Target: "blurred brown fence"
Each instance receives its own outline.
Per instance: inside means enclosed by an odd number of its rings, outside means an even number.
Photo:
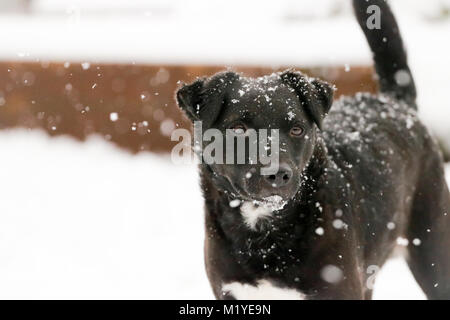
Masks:
[[[145,150],[157,152],[168,152],[175,143],[170,141],[170,132],[177,127],[190,127],[175,105],[174,94],[179,81],[190,82],[198,76],[210,75],[225,68],[217,66],[183,66],[129,65],[76,63],[18,62],[0,62],[0,129],[19,127],[45,129],[51,136],[65,134],[84,140],[88,135],[96,133],[124,148],[134,152]],[[310,75],[320,77],[335,84],[338,89],[336,96],[362,91],[372,91],[376,90],[371,68],[360,66],[345,70],[341,68],[318,68],[300,69]],[[234,70],[249,76],[258,76],[277,71],[277,69],[252,67],[235,67]]]

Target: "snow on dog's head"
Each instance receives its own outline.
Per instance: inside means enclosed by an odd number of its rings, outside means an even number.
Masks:
[[[318,132],[321,128],[323,120],[331,106],[333,93],[333,88],[321,80],[310,78],[299,72],[289,70],[267,76],[256,78],[245,77],[233,72],[219,73],[209,78],[200,78],[191,84],[182,86],[177,93],[178,105],[193,123],[201,122],[200,135],[209,137],[198,141],[194,138],[194,145],[200,149],[199,155],[203,160],[210,149],[212,140],[220,140],[220,159],[211,163],[203,161],[207,173],[211,173],[217,188],[224,190],[235,198],[250,204],[242,204],[241,211],[250,216],[268,217],[272,211],[282,210],[286,202],[295,197],[300,188],[302,174],[319,148],[315,148],[319,143]],[[272,162],[272,155],[276,155],[277,163],[276,170],[269,172],[263,169],[272,167],[272,163],[266,163],[260,158],[260,153],[266,153]],[[273,143],[272,130],[277,130],[277,144]],[[260,136],[263,129],[269,142],[261,144],[265,140]],[[256,149],[258,156],[255,162],[251,156]],[[229,150],[228,141],[233,141],[233,148]],[[219,152],[213,148],[215,157]],[[257,138],[252,140],[254,131]],[[214,139],[207,134],[212,128],[210,132]]]

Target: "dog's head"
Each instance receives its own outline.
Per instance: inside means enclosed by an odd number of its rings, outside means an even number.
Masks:
[[[267,129],[270,133],[270,129],[278,129],[279,143],[279,159],[278,171],[263,175],[261,169],[268,166],[260,161],[249,161],[251,143],[247,141],[245,151],[235,149],[235,153],[245,152],[245,164],[228,163],[209,165],[213,173],[227,182],[221,187],[234,189],[228,190],[244,200],[262,200],[276,195],[287,201],[299,191],[302,173],[312,157],[317,137],[317,130],[321,130],[322,122],[332,103],[333,90],[331,86],[321,80],[309,78],[301,73],[288,70],[282,73],[278,73],[259,78],[247,78],[232,72],[219,73],[209,78],[198,79],[191,84],[181,86],[176,95],[178,104],[192,122],[201,121],[203,131],[213,128],[225,137],[228,133],[249,138],[248,132],[254,130],[258,133],[260,129]],[[203,142],[204,148],[210,142]],[[227,144],[224,138],[223,147]],[[231,152],[227,149],[224,153]]]

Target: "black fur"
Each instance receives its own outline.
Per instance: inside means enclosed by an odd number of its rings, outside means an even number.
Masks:
[[[373,265],[381,267],[392,252],[399,236],[409,239],[408,262],[416,279],[430,299],[450,299],[450,198],[444,175],[442,156],[436,143],[416,115],[414,80],[400,87],[395,80],[395,73],[400,69],[410,73],[395,19],[384,0],[365,1],[354,1],[356,14],[375,56],[376,69],[380,78],[381,95],[360,94],[336,101],[331,108],[333,87],[317,79],[311,79],[298,72],[288,71],[257,79],[246,78],[231,72],[218,74],[209,79],[201,79],[180,89],[177,95],[178,103],[191,120],[203,120],[205,130],[211,126],[224,132],[237,121],[251,128],[279,128],[281,142],[285,150],[280,155],[280,161],[293,169],[293,178],[288,185],[279,187],[267,185],[258,173],[248,179],[242,178],[249,172],[257,172],[262,165],[200,165],[201,184],[205,200],[206,237],[205,242],[206,268],[215,296],[220,299],[234,299],[232,293],[222,290],[223,283],[238,282],[257,285],[258,280],[265,279],[278,287],[296,289],[306,295],[306,299],[370,299],[372,292],[367,282],[373,273]],[[277,194],[289,201],[282,210],[275,211],[270,219],[261,220],[255,229],[249,229],[239,209],[230,207],[230,200],[250,201],[272,195]],[[382,29],[374,32],[365,30],[366,7],[376,3],[382,10]],[[343,278],[332,284],[323,277],[322,272],[329,265],[340,268]],[[294,125],[304,128],[303,137],[292,137],[288,132]],[[412,245],[413,239],[420,239],[420,245]],[[388,46],[383,43],[383,37],[388,37]],[[286,116],[292,111],[295,117]]]
[[[366,37],[374,57],[375,67],[377,73],[379,77],[380,90],[381,92],[395,95],[398,99],[407,101],[413,108],[416,95],[416,88],[407,61],[407,56],[403,44],[399,29],[394,16],[388,5],[387,1],[383,0],[353,0],[353,6],[357,20]],[[368,17],[367,8],[372,5],[376,5],[380,8],[381,18],[381,29],[370,29],[365,25]],[[409,81],[400,85],[396,79],[396,75],[399,71],[410,76]]]
[[[333,100],[333,91],[331,86],[321,80],[315,79],[309,81],[301,74],[297,72],[287,71],[280,75],[281,79],[293,88],[294,88],[299,97],[304,97],[303,105],[312,119],[321,130],[322,127],[322,123],[332,104]]]

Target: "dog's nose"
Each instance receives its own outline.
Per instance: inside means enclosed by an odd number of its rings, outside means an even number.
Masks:
[[[279,170],[276,174],[264,176],[264,179],[273,187],[279,187],[287,185],[290,181],[293,175],[293,171],[292,170],[288,165],[284,164],[280,164]]]

